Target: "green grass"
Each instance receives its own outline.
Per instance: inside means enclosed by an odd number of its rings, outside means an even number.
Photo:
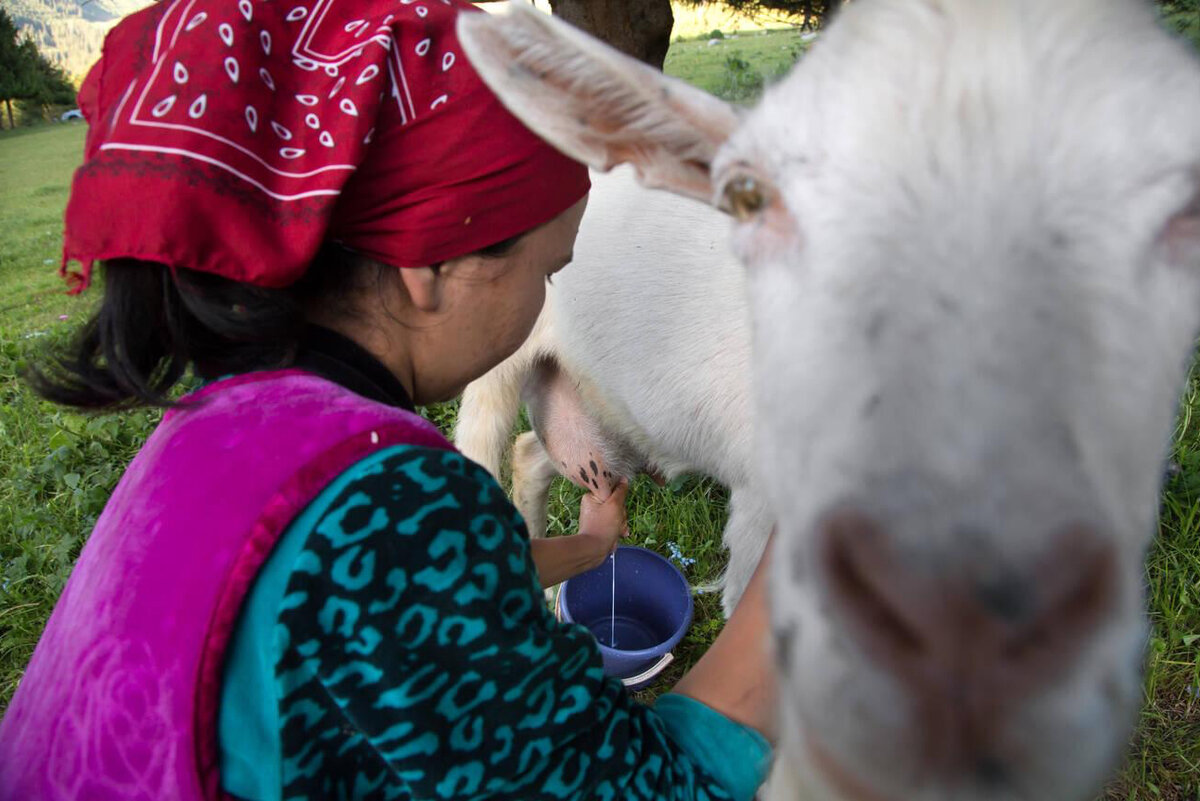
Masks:
[[[1150,644],[1146,680],[1146,701],[1128,765],[1119,779],[1111,786],[1108,799],[1168,799],[1172,801],[1195,801],[1200,798],[1200,368],[1194,366],[1181,407],[1174,439],[1172,464],[1174,469],[1163,494],[1159,533],[1148,558],[1146,573],[1153,632]]]
[[[86,130],[83,125],[59,125],[0,132],[0,221],[6,237],[0,252],[0,706],[6,705],[84,540],[115,483],[159,416],[152,412],[87,417],[61,410],[36,398],[19,379],[19,372],[47,343],[63,341],[87,314],[96,293],[86,298],[68,297],[57,271],[61,256],[62,216],[73,169],[79,162]]]
[[[5,337],[19,337],[35,333],[39,336],[60,327],[59,315],[81,313],[82,303],[63,294],[63,283],[56,273],[62,250],[62,216],[74,168],[80,160],[87,126],[81,124],[32,127],[0,132],[0,225],[5,233],[0,250],[0,329]]]
[[[85,539],[116,481],[157,420],[157,414],[147,412],[89,417],[61,411],[37,400],[19,384],[14,373],[28,350],[19,345],[15,348],[5,339],[0,356],[0,580],[0,706],[6,705]]]
[[[727,99],[741,101],[752,100],[764,84],[768,84],[784,76],[808,46],[797,29],[748,32],[728,35],[711,46],[706,38],[672,43],[664,67],[665,72]]]
[[[1174,0],[1163,8],[1163,18],[1168,27],[1178,32],[1194,44],[1200,47],[1200,3],[1195,0]]]
[[[91,417],[61,411],[34,398],[18,377],[20,369],[48,343],[63,341],[88,311],[98,292],[79,298],[68,297],[56,272],[61,252],[61,217],[72,172],[80,160],[84,125],[56,125],[0,132],[0,220],[5,236],[0,255],[0,710],[6,705],[83,542],[120,473],[158,419],[156,411]],[[1200,608],[1200,378],[1193,378],[1182,405],[1173,458],[1180,468],[1164,493],[1160,535],[1149,557],[1146,573],[1154,631],[1147,665],[1146,702],[1127,768],[1112,784],[1106,798],[1130,801],[1200,801]],[[725,558],[718,542],[727,511],[725,491],[709,482],[692,478],[665,489],[639,479],[630,495],[629,512],[633,541],[669,555],[671,542],[696,562],[685,569],[693,584],[709,583],[720,574]],[[740,35],[709,48],[705,40],[677,42],[668,57],[667,71],[726,97],[747,100],[749,71],[768,81],[786,69],[803,49],[798,32]],[[696,619],[662,685],[667,686],[697,659],[721,628],[719,597],[709,594],[696,597]],[[573,531],[580,491],[563,480],[552,488],[550,533]],[[446,431],[452,425],[456,405],[446,404],[425,410]],[[731,58],[749,66],[730,68]]]

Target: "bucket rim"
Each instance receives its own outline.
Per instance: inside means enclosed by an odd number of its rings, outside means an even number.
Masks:
[[[683,573],[670,560],[653,550],[636,545],[618,545],[617,551],[636,551],[645,553],[669,567],[671,571],[679,580],[686,596],[686,607],[683,619],[672,635],[661,643],[650,648],[631,650],[610,647],[603,644],[589,631],[601,653],[626,658],[636,658],[655,659],[674,649],[683,638],[692,622],[694,614],[694,601],[691,587]],[[583,624],[570,615],[569,603],[565,594],[571,579],[567,579],[559,586],[558,597],[562,610],[568,621],[586,628]]]

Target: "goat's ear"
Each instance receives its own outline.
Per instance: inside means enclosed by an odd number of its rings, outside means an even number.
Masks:
[[[472,13],[459,15],[458,34],[464,50],[479,74],[513,114],[528,127],[569,156],[604,171],[623,163],[633,163],[643,184],[667,189],[709,202],[712,196],[709,168],[718,149],[738,125],[733,107],[680,81],[668,77],[563,22],[515,3],[509,14]]]

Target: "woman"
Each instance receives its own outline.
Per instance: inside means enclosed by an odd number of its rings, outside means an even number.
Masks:
[[[67,210],[65,256],[83,263],[78,289],[89,284],[93,261],[104,264],[104,300],[73,349],[34,377],[45,396],[86,409],[161,403],[189,366],[208,384],[172,407],[123,477],[83,552],[0,728],[0,798],[179,799],[213,798],[751,798],[767,769],[772,699],[761,574],[714,646],[676,688],[650,709],[631,700],[618,681],[604,677],[595,643],[583,628],[556,623],[540,601],[540,589],[600,563],[624,533],[623,491],[604,504],[583,500],[579,535],[530,543],[518,515],[486,472],[458,455],[413,406],[447,399],[514,351],[534,325],[550,275],[566,265],[586,200],[587,172],[545,146],[502,109],[459,54],[452,23],[465,3],[366,0],[291,6],[262,1],[181,0],[136,13],[113,30],[79,97],[92,127]]]

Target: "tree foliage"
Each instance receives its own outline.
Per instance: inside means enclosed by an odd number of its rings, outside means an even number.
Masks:
[[[26,113],[32,112],[44,117],[51,105],[74,102],[75,91],[62,69],[53,64],[40,53],[32,39],[20,35],[14,22],[5,9],[0,8],[0,103],[4,103],[10,128],[15,124],[12,108],[13,101],[19,102]]]

